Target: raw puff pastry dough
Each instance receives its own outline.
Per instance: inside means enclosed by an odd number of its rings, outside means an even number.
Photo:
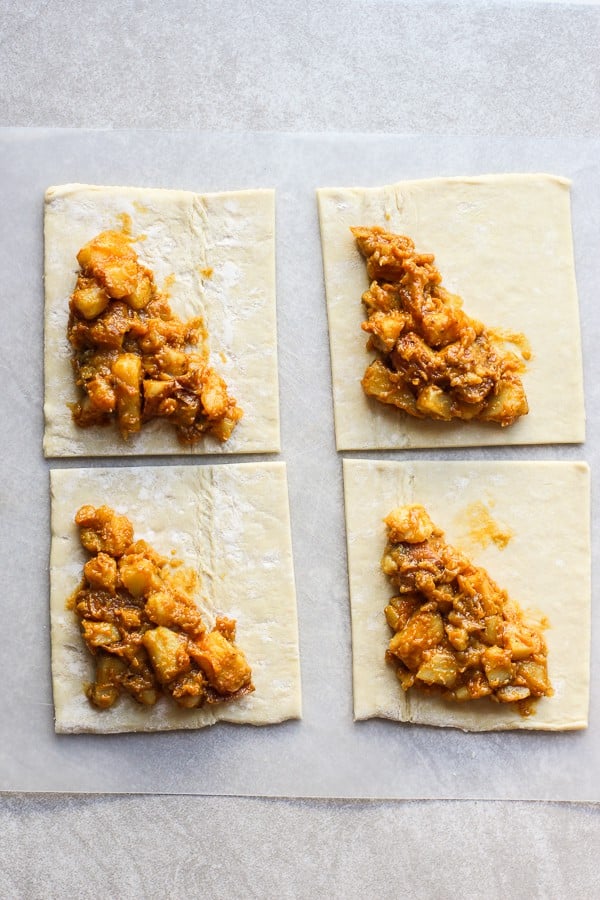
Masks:
[[[45,210],[45,431],[44,446],[45,456],[275,452],[279,450],[279,417],[275,296],[274,191],[261,190],[202,195],[184,191],[67,185],[47,190]],[[124,442],[115,426],[81,429],[73,423],[67,403],[78,399],[70,361],[70,348],[66,336],[69,298],[75,286],[78,269],[76,254],[83,245],[103,230],[120,227],[123,212],[131,216],[133,237],[145,237],[134,244],[141,261],[153,271],[159,290],[171,274],[176,277],[169,289],[172,311],[185,319],[202,313],[208,329],[212,363],[227,383],[229,391],[245,412],[229,440],[223,443],[208,435],[191,448],[180,445],[173,429],[163,420],[146,424],[140,434]],[[201,269],[213,269],[211,277],[202,274]]]
[[[582,442],[585,432],[579,317],[573,258],[568,180],[548,175],[499,175],[467,178],[439,178],[368,189],[320,189],[318,194],[331,349],[337,450]],[[379,225],[392,232],[406,234],[415,241],[417,251],[433,253],[446,289],[463,297],[465,312],[489,326],[526,334],[534,352],[523,380],[530,407],[529,414],[508,428],[482,423],[420,421],[364,395],[360,382],[375,353],[366,350],[366,334],[360,329],[365,317],[360,295],[370,286],[365,264],[349,229],[353,225]]]
[[[301,705],[298,636],[285,464],[276,462],[215,466],[52,470],[51,622],[52,672],[57,733],[149,731],[202,727],[220,721],[262,725],[300,717]],[[78,620],[64,605],[81,579],[82,567],[87,557],[72,519],[82,504],[108,505],[130,516],[137,539],[144,539],[166,556],[172,551],[186,564],[196,568],[200,576],[200,594],[208,603],[201,607],[205,621],[213,623],[217,611],[237,620],[237,640],[252,668],[256,692],[233,703],[186,711],[162,698],[153,709],[144,709],[124,695],[113,709],[100,712],[91,707],[83,692],[83,684],[93,678],[93,660],[81,639]]]
[[[376,717],[437,726],[451,726],[470,731],[515,729],[558,730],[586,728],[588,715],[590,648],[590,590],[589,469],[584,462],[391,462],[344,460],[344,479],[352,624],[352,647],[355,720]],[[481,565],[524,608],[541,610],[551,622],[547,632],[549,674],[555,694],[537,702],[535,715],[525,719],[509,707],[484,700],[460,705],[413,691],[404,694],[384,656],[391,635],[383,611],[394,590],[379,568],[387,534],[382,519],[396,506],[416,502],[425,506],[435,523],[444,530],[447,542],[465,551],[475,563]],[[494,519],[515,533],[505,550],[474,545],[465,531],[462,513],[475,501],[489,504]]]

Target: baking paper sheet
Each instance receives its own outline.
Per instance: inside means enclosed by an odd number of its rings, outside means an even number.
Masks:
[[[0,342],[2,381],[2,463],[0,539],[3,571],[0,790],[123,791],[334,797],[600,800],[600,704],[598,698],[598,637],[593,630],[590,726],[586,732],[556,734],[531,733],[471,734],[374,720],[354,724],[352,718],[350,628],[340,456],[334,446],[328,340],[315,188],[327,185],[378,185],[404,178],[510,171],[546,171],[572,177],[574,241],[583,333],[588,439],[584,446],[380,453],[377,458],[419,458],[443,467],[445,459],[585,459],[591,464],[593,485],[600,444],[600,373],[593,352],[599,336],[600,320],[595,301],[600,274],[597,246],[600,212],[600,142],[384,136],[312,136],[7,130],[1,136],[0,287],[4,313]],[[221,725],[200,732],[104,736],[55,736],[52,721],[48,608],[49,466],[42,458],[42,204],[45,187],[70,181],[180,188],[203,191],[264,187],[277,189],[278,312],[282,458],[287,462],[299,616],[304,720],[260,729]],[[158,458],[152,464],[203,464],[200,460]],[[81,459],[56,463],[61,466],[95,464]]]

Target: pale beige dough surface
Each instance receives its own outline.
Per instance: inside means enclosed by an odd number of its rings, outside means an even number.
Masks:
[[[338,450],[510,444],[564,443],[584,441],[585,431],[579,315],[572,246],[569,181],[553,175],[498,175],[467,178],[440,178],[405,182],[378,188],[339,188],[318,190],[318,195],[331,350],[336,438]],[[361,295],[369,286],[365,263],[349,230],[352,225],[377,226],[412,237],[418,251],[433,253],[445,287],[463,298],[466,313],[490,326],[527,335],[534,353],[523,380],[530,407],[530,413],[506,429],[490,423],[420,421],[364,395],[360,382],[375,353],[366,350],[366,335],[360,328],[365,318]]]
[[[45,205],[45,428],[44,449],[46,456],[275,452],[279,450],[279,415],[275,292],[274,191],[261,190],[208,194],[156,189],[73,185],[48,188]],[[133,235],[139,239],[133,245],[142,263],[153,271],[158,289],[162,289],[167,278],[175,276],[169,290],[173,312],[183,318],[202,315],[208,329],[212,363],[245,413],[229,440],[223,444],[209,435],[190,448],[180,444],[168,422],[156,420],[144,426],[141,433],[124,442],[115,426],[81,429],[74,424],[67,404],[78,399],[70,362],[70,346],[66,336],[69,298],[75,286],[78,269],[77,250],[101,231],[120,227],[123,212],[131,217]],[[211,275],[201,272],[212,268]]]
[[[94,732],[151,731],[202,727],[220,720],[255,725],[275,723],[302,716],[296,606],[285,463],[274,462],[204,466],[53,470],[51,474],[52,518],[51,569],[51,628],[53,689],[57,732]],[[78,617],[64,605],[79,583],[86,558],[73,518],[79,506],[86,504],[111,506],[131,518],[136,539],[144,539],[166,556],[174,549],[176,557],[197,570],[200,578],[200,607],[207,622],[214,622],[214,615],[220,612],[237,620],[237,642],[244,651],[252,668],[255,692],[235,702],[188,711],[163,698],[151,709],[141,707],[126,695],[110,711],[95,711],[83,693],[83,684],[93,678],[93,660],[80,638]]]
[[[376,717],[437,726],[451,726],[470,731],[517,729],[567,730],[587,727],[588,714],[590,647],[590,597],[589,468],[583,462],[392,462],[361,460],[344,460],[344,478],[350,595],[351,599],[354,706],[355,720]],[[475,564],[483,566],[500,586],[525,609],[536,609],[548,617],[551,626],[546,632],[549,674],[555,694],[536,703],[536,714],[526,719],[508,706],[484,700],[458,704],[412,691],[404,693],[384,657],[391,635],[383,610],[394,591],[379,567],[387,536],[382,519],[395,507],[408,503],[424,504],[434,522],[445,531],[445,541],[467,553]],[[484,549],[471,539],[463,521],[466,508],[477,501],[485,503],[495,521],[515,534],[503,551],[492,544]]]

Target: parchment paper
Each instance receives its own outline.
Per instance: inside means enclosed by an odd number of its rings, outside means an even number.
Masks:
[[[598,636],[593,631],[591,725],[585,733],[470,734],[380,721],[352,722],[350,636],[340,456],[334,450],[329,356],[315,189],[321,185],[381,184],[402,178],[509,171],[549,171],[572,178],[574,240],[583,333],[588,440],[583,447],[503,448],[378,454],[378,458],[420,458],[442,466],[444,459],[586,459],[591,464],[593,483],[600,444],[600,374],[593,356],[600,330],[595,301],[600,272],[597,248],[600,213],[600,141],[545,141],[393,136],[310,136],[9,130],[1,135],[0,287],[4,313],[0,342],[2,382],[2,462],[0,542],[2,557],[2,679],[0,711],[0,790],[123,791],[336,797],[600,800],[600,705],[598,699]],[[201,733],[106,736],[57,736],[53,733],[49,666],[48,601],[49,501],[48,466],[42,458],[42,198],[46,186],[71,181],[174,187],[204,191],[260,187],[277,188],[277,221],[279,353],[283,459],[287,462],[297,588],[303,682],[303,720],[260,730],[220,724]],[[190,464],[189,460],[153,458],[153,464]],[[60,463],[60,467],[89,464],[87,460]]]

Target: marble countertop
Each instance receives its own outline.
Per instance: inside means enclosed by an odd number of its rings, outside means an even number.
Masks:
[[[24,7],[0,3],[0,126],[190,129],[229,131],[368,132],[442,134],[555,138],[599,137],[600,127],[598,40],[600,36],[600,10],[597,4],[490,2],[423,3],[388,0],[341,0],[336,4],[226,0],[199,2],[108,2],[91,6],[56,0],[33,0]],[[200,893],[211,897],[309,897],[318,890],[331,897],[477,897],[484,873],[486,896],[589,897],[596,877],[593,848],[600,835],[600,810],[592,805],[509,802],[325,801],[173,796],[6,795],[0,796],[0,895],[8,897],[158,897]]]

